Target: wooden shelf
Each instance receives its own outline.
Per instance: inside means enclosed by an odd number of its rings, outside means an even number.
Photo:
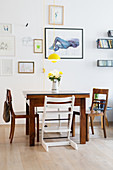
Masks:
[[[97,66],[100,67],[113,67],[113,60],[97,60]]]
[[[97,48],[100,49],[113,49],[113,39],[97,39]]]

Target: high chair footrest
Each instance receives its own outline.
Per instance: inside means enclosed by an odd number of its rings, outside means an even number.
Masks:
[[[47,152],[49,151],[48,147],[51,146],[62,146],[71,145],[74,149],[78,150],[78,147],[76,143],[71,140],[67,141],[57,142],[48,142],[42,141],[42,145]]]
[[[68,128],[54,127],[56,128],[51,127],[53,128],[48,127],[44,129],[45,134],[46,133],[53,132],[68,132],[72,130]]]

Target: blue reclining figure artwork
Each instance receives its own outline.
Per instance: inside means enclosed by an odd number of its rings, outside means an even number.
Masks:
[[[79,39],[75,39],[67,40],[61,39],[60,37],[56,37],[54,42],[53,45],[48,49],[52,50],[57,51],[60,49],[66,49],[70,47],[77,48],[79,45]]]

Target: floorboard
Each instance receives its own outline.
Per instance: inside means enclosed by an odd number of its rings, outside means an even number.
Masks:
[[[113,125],[110,125],[107,129],[107,136],[106,140],[103,136],[103,132],[100,125],[94,127],[95,133],[95,135],[91,135],[91,130],[89,131],[90,135],[90,141],[85,145],[81,145],[79,139],[79,132],[80,130],[78,125],[76,128],[76,136],[72,138],[78,145],[78,151],[74,150],[71,146],[53,147],[50,147],[48,153],[44,150],[40,143],[36,142],[36,146],[34,147],[29,147],[29,140],[28,136],[25,135],[25,126],[23,125],[16,125],[14,140],[12,144],[11,145],[8,138],[9,134],[9,126],[1,125],[0,126],[0,170],[102,170],[113,170]],[[59,134],[55,134],[55,136],[59,136]],[[49,135],[47,136],[53,136],[53,134]],[[52,139],[49,141],[53,141]]]

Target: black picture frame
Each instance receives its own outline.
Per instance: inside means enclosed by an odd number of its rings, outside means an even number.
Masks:
[[[49,55],[53,53],[54,52],[53,47],[54,40],[56,41],[55,52],[55,53],[59,55],[61,59],[83,59],[83,29],[81,28],[45,28],[45,58],[48,59]]]

